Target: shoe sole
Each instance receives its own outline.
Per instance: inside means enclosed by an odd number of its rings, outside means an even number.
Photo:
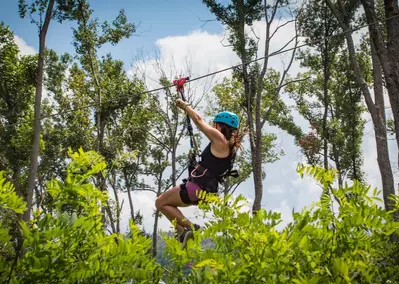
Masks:
[[[189,238],[193,238],[193,233],[192,231],[188,231],[185,235],[182,243],[182,248],[184,249],[186,246]]]

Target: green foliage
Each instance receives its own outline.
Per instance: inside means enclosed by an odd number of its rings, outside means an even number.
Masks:
[[[16,194],[13,184],[5,179],[3,170],[0,173],[0,280],[4,281],[6,278],[5,272],[9,272],[13,265],[13,259],[15,256],[14,241],[15,235],[14,228],[9,221],[16,221],[16,214],[22,214],[26,209],[26,204],[21,197]]]
[[[52,199],[53,213],[40,212],[38,209],[34,214],[34,218],[30,224],[20,221],[20,226],[24,240],[22,248],[24,254],[15,264],[4,262],[2,256],[5,251],[10,250],[10,238],[5,228],[0,229],[0,250],[3,254],[0,257],[1,281],[5,281],[7,276],[11,275],[11,283],[125,283],[130,280],[134,283],[157,283],[161,277],[162,271],[150,255],[151,241],[142,234],[138,227],[130,222],[130,233],[129,237],[119,234],[106,234],[101,221],[102,217],[101,206],[107,199],[107,195],[96,188],[91,181],[94,175],[102,173],[106,166],[103,157],[92,151],[85,152],[81,149],[77,152],[69,152],[71,161],[66,170],[66,181],[53,180],[48,183],[46,188]],[[21,199],[16,196],[10,183],[5,183],[2,175],[0,175],[0,203],[1,209],[8,208],[17,213],[24,211],[24,205]],[[7,253],[13,255],[12,250]],[[65,205],[68,205],[67,211]]]
[[[189,241],[187,249],[182,250],[179,243],[174,238],[164,237],[167,245],[166,255],[172,262],[168,268],[167,283],[389,283],[396,283],[399,279],[397,271],[399,267],[396,257],[399,250],[398,243],[389,241],[392,234],[399,234],[399,223],[393,221],[392,212],[387,212],[374,202],[379,201],[377,189],[370,193],[370,187],[356,181],[350,186],[331,189],[331,193],[325,191],[318,202],[300,212],[293,213],[293,221],[280,231],[276,227],[281,221],[281,214],[262,209],[253,215],[245,209],[245,199],[241,196],[235,199],[209,196],[206,204],[201,202],[200,207],[212,216],[202,231],[195,233],[194,240]],[[323,169],[317,166],[299,166],[297,171],[301,174],[309,174],[325,187],[330,187],[336,178],[336,171]],[[190,273],[185,276],[182,269],[189,263],[192,268]],[[213,243],[205,247],[201,244],[208,238]],[[398,209],[398,198],[393,198]],[[340,204],[333,204],[332,197]]]
[[[18,214],[22,214],[24,212],[26,205],[22,198],[16,195],[14,185],[10,182],[6,182],[6,180],[4,176],[4,172],[0,172],[0,208],[5,209],[9,209]]]
[[[31,123],[29,123],[33,118],[33,109],[35,85],[35,79],[37,68],[36,56],[20,56],[18,48],[14,41],[14,34],[4,23],[0,23],[0,108],[0,170],[5,170],[7,175],[11,178],[16,188],[17,193],[22,197],[22,189],[26,181],[26,174],[29,164],[31,146],[25,141],[30,141],[33,135]]]
[[[392,119],[388,119],[387,122],[387,132],[391,135],[395,135],[395,129],[394,120]]]
[[[229,41],[232,45],[234,50],[240,57],[245,56],[249,56],[248,59],[256,54],[258,46],[256,40],[248,36],[240,26],[247,25],[252,26],[253,22],[261,19],[263,10],[262,0],[238,1],[234,1],[227,5],[223,5],[214,0],[203,0],[203,2],[216,17],[220,22],[227,26],[229,33]]]
[[[361,180],[363,176],[361,169],[363,160],[361,152],[361,146],[365,121],[361,116],[364,109],[362,105],[360,88],[355,81],[354,73],[350,71],[348,55],[344,50],[328,50],[328,58],[320,56],[320,54],[307,51],[300,54],[299,58],[303,67],[308,68],[307,72],[299,74],[297,78],[308,78],[307,80],[287,86],[287,90],[296,103],[297,110],[311,124],[311,131],[299,138],[299,144],[309,164],[322,164],[325,157],[323,150],[327,147],[327,158],[334,162],[342,177]],[[328,63],[328,70],[325,69]]]

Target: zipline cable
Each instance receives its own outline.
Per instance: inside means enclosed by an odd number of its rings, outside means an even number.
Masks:
[[[300,45],[297,45],[291,48],[285,49],[280,50],[272,53],[266,56],[261,57],[242,63],[229,67],[212,72],[189,80],[189,82],[195,81],[227,71],[241,66],[246,65],[262,60],[297,49],[315,44],[315,43],[322,42],[330,38],[341,36],[347,33],[351,33],[358,30],[386,21],[399,17],[399,15],[395,15],[375,22],[362,25],[355,27],[334,35],[332,35]],[[97,106],[101,107],[101,104],[104,104],[115,101],[118,101],[122,99],[132,97],[132,95],[127,96],[123,96],[105,101],[100,104],[96,103],[84,105],[71,110],[64,111],[60,111],[53,114],[42,116],[38,118],[40,120],[48,118],[55,117],[63,113],[65,114],[88,108]],[[171,83],[170,85],[157,88],[137,93],[134,95],[138,96],[160,91],[164,90],[175,86]],[[3,125],[4,128],[13,126],[21,124],[21,122],[11,124]],[[34,119],[30,121],[33,122],[38,119]],[[127,104],[130,102],[128,100]]]

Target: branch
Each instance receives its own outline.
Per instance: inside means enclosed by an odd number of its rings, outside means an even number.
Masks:
[[[275,96],[272,103],[266,113],[261,124],[261,128],[263,128],[264,124],[267,120],[270,114],[272,109],[276,104],[278,100],[279,94],[283,86],[284,86],[291,82],[284,84],[283,83],[288,72],[293,62],[295,56],[296,50],[298,46],[298,41],[297,28],[295,24],[296,30],[295,28],[296,34],[296,36],[292,39],[295,39],[295,45],[293,50],[292,53],[290,61],[287,67],[284,71],[280,81],[279,86],[276,90]],[[301,81],[304,79],[300,79],[297,81]]]
[[[150,132],[147,133],[154,138],[159,145],[163,146],[166,150],[170,151],[171,150],[170,147],[161,141],[154,135]]]
[[[308,80],[312,77],[309,76],[308,77],[299,79],[292,80],[285,83],[280,86],[279,89],[281,89],[290,84],[299,82]]]
[[[28,14],[31,20],[31,23],[33,23],[38,27],[39,33],[40,33],[42,26],[42,24],[38,22],[38,21],[33,18],[32,13],[28,11]]]
[[[278,50],[270,54],[269,57],[271,57],[281,53],[282,50],[286,48],[284,47],[286,47],[293,41],[297,39],[297,35],[296,35],[281,48]],[[294,51],[295,51],[296,47],[295,47]],[[295,45],[297,46],[297,44]]]
[[[278,0],[275,3],[274,8],[273,6],[272,14],[270,18],[270,22],[269,20],[268,25],[270,25],[273,21],[277,11],[278,6],[280,3],[280,1]],[[264,1],[265,11],[266,19],[267,21],[267,0]]]
[[[277,32],[279,29],[287,25],[288,24],[296,21],[296,19],[292,19],[294,20],[290,20],[281,25],[278,26],[272,34],[271,33],[270,39],[273,38],[273,37]]]
[[[155,110],[157,111],[159,115],[160,115],[167,125],[169,125],[170,124],[170,120],[166,113],[161,109],[159,105],[157,105]]]
[[[207,20],[203,20],[199,17],[197,17],[199,21],[203,22],[204,23],[200,26],[203,27],[208,23],[211,22],[213,22],[217,21],[217,19]]]
[[[151,23],[150,26],[148,29],[141,32],[137,34],[135,34],[132,36],[139,37],[140,37],[145,33],[149,31],[151,31],[152,25]],[[137,24],[136,25],[136,31],[142,23],[141,21]]]
[[[188,166],[185,166],[181,171],[179,175],[177,176],[176,180],[178,180],[186,170],[187,170]],[[173,184],[173,182],[172,182],[165,187],[168,188],[172,186]]]
[[[226,33],[225,31],[223,38],[220,40],[220,44],[221,43],[223,47],[229,47],[234,46],[232,44],[228,45],[225,45],[223,42],[224,38],[225,40]]]
[[[232,195],[238,187],[242,182],[242,181],[234,185],[235,186],[233,190],[232,189],[231,193],[228,193]],[[234,187],[232,186],[229,191]]]
[[[152,192],[156,194],[158,194],[158,192],[153,189],[149,188],[135,188],[130,191],[148,191]]]

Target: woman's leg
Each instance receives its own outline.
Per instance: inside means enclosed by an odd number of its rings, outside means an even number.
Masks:
[[[176,220],[177,224],[176,229],[180,234],[184,229],[184,227],[190,227],[191,224],[177,207],[186,207],[191,205],[185,203],[181,200],[180,193],[180,185],[178,185],[160,195],[157,199],[155,203],[157,209],[161,212],[171,221]]]

